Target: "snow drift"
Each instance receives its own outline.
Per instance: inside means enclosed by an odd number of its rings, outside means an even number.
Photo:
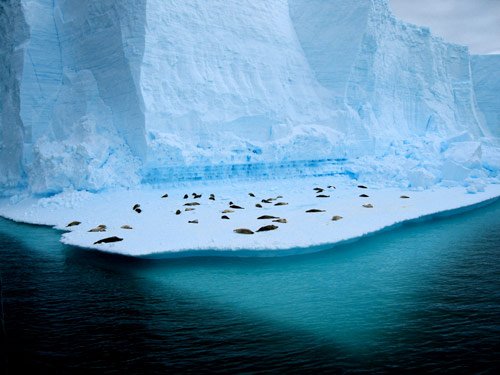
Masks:
[[[499,60],[473,59],[472,72],[468,50],[433,36],[429,30],[399,21],[391,13],[386,0],[363,0],[352,2],[337,0],[184,0],[8,0],[0,3],[0,184],[5,192],[23,187],[34,193],[58,192],[66,188],[94,190],[150,182],[213,178],[344,173],[367,177],[378,174],[407,187],[426,187],[438,183],[470,185],[472,191],[497,174],[500,164],[497,145],[499,108],[492,93],[498,85]]]

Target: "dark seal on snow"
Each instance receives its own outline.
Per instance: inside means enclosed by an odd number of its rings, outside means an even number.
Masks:
[[[244,234],[254,234],[254,232],[252,230],[244,228],[240,228],[233,230],[235,233]]]
[[[118,242],[123,240],[124,239],[114,236],[112,237],[110,237],[99,240],[95,242],[94,241],[94,245],[96,244],[109,243]]]
[[[258,229],[257,232],[271,231],[274,230],[278,229],[278,226],[274,225],[267,225],[265,226],[264,226]]]

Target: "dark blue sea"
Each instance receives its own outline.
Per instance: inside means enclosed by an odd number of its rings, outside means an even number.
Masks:
[[[500,373],[500,202],[451,217],[411,224],[314,254],[271,258],[204,257],[161,260],[134,259],[70,247],[59,243],[59,233],[49,228],[18,224],[0,219],[0,264],[3,312],[1,361],[3,373],[58,374],[82,373],[147,374],[224,372],[235,373],[283,372],[352,373]]]

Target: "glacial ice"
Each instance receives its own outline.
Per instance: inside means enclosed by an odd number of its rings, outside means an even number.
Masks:
[[[498,138],[500,137],[500,97],[498,94],[500,91],[500,55],[474,55],[471,60],[471,67],[477,104],[485,121],[493,135]]]
[[[0,3],[0,184],[5,195],[22,188],[31,193],[55,193],[68,189],[95,191],[116,187],[135,187],[142,182],[153,183],[211,179],[343,175],[378,181],[406,188],[427,188],[436,184],[469,186],[470,192],[479,191],[485,183],[497,181],[500,167],[498,90],[500,66],[499,56],[470,56],[467,48],[446,42],[432,35],[429,29],[402,22],[391,14],[387,0],[251,0],[8,0]]]

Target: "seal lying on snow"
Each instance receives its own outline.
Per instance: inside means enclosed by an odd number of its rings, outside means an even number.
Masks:
[[[106,226],[106,225],[101,224],[96,227],[89,230],[88,232],[105,232],[107,227]]]
[[[81,222],[77,221],[73,221],[69,223],[69,225],[68,223],[66,227],[68,227],[77,226],[81,224]]]
[[[233,230],[235,233],[244,234],[254,234],[254,232],[248,229],[244,228],[240,228]]]
[[[281,223],[287,223],[287,219],[283,218],[278,218],[280,219],[272,220],[272,222]]]
[[[257,232],[269,231],[273,230],[278,229],[278,226],[274,225],[267,225],[265,226],[264,226],[258,229]]]
[[[98,244],[107,243],[118,242],[123,240],[123,238],[118,238],[120,237],[112,236],[114,237],[110,237],[99,240],[93,243],[95,244],[93,245]]]
[[[277,219],[279,218],[274,216],[268,215],[264,215],[257,218],[259,220],[264,220]]]

